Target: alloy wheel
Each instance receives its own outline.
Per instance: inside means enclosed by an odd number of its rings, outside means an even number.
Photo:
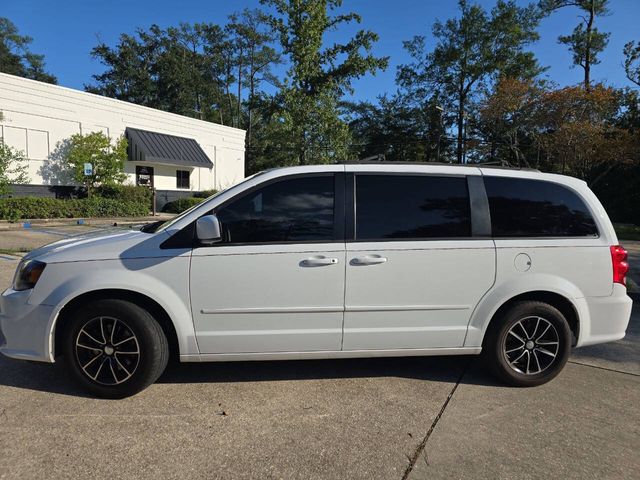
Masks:
[[[75,341],[75,352],[78,363],[85,375],[93,381],[103,385],[111,386],[120,384],[130,379],[138,367],[140,360],[140,347],[137,337],[125,322],[116,318],[104,316],[100,316],[87,321],[79,331]]]
[[[551,322],[540,316],[530,316],[518,320],[509,330],[506,335],[503,346],[503,353],[509,366],[518,373],[528,375],[536,375],[543,372],[553,365],[560,351],[560,338],[557,330]]]

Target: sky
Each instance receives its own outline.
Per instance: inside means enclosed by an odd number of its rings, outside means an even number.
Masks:
[[[184,22],[208,22],[224,24],[228,15],[239,10],[258,7],[259,0],[114,0],[106,1],[82,0],[22,0],[18,1],[4,1],[0,9],[0,15],[9,18],[18,28],[21,34],[33,37],[31,51],[45,55],[48,71],[57,76],[60,85],[78,89],[92,82],[92,75],[103,71],[104,67],[97,60],[90,58],[90,51],[100,40],[114,46],[120,33],[133,33],[137,27],[147,28],[154,23],[164,27]],[[360,28],[371,29],[381,38],[374,48],[374,55],[391,57],[388,70],[354,81],[353,100],[375,100],[379,95],[396,92],[395,77],[397,65],[411,61],[402,48],[402,42],[416,35],[425,35],[432,47],[431,26],[436,19],[444,20],[457,15],[457,2],[453,0],[345,0],[341,11],[354,11],[362,15],[361,25],[351,25],[331,34],[329,40],[345,41]],[[630,40],[640,40],[640,0],[610,0],[611,15],[597,19],[597,28],[611,33],[609,45],[601,55],[601,63],[593,68],[592,78],[617,87],[634,86],[624,77],[622,46]],[[540,41],[531,46],[541,65],[549,67],[544,75],[562,86],[579,83],[583,75],[581,67],[571,68],[571,55],[564,46],[557,43],[557,36],[570,33],[579,20],[579,10],[568,6],[547,18],[539,26]],[[496,0],[475,0],[489,10]],[[523,6],[530,2],[518,1]]]

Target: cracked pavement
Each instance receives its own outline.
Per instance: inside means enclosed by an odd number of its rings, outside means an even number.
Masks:
[[[565,478],[636,478],[640,468],[640,336],[640,295],[634,295],[634,311],[627,337],[619,342],[576,350],[564,371],[551,383],[532,389],[507,388],[490,378],[476,357],[406,358],[176,365],[169,368],[159,382],[135,397],[117,401],[88,398],[67,379],[64,364],[48,365],[13,361],[0,356],[0,479],[109,477],[114,478],[361,478],[365,479],[535,478],[554,476]],[[0,255],[0,289],[9,285],[18,258]],[[640,265],[640,242],[630,247],[632,265]],[[28,238],[31,243],[47,240]],[[4,237],[0,231],[0,249]]]

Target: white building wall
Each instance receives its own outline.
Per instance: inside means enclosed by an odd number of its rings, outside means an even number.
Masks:
[[[29,161],[29,171],[30,183],[40,185],[71,185],[72,181],[60,174],[58,159],[63,153],[63,142],[73,134],[100,131],[115,139],[124,134],[126,126],[135,128],[195,139],[215,165],[211,168],[191,168],[191,190],[221,189],[238,182],[244,178],[244,147],[245,131],[153,109],[84,92],[0,73],[0,109],[4,117],[0,122],[0,136],[6,144],[24,151]],[[175,170],[186,168],[154,163],[127,162],[125,169],[131,183],[135,183],[135,164],[154,166],[154,183],[156,188],[162,190],[176,190]]]

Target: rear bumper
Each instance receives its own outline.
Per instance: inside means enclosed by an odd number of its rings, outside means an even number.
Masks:
[[[624,338],[631,314],[632,308],[632,299],[626,294],[626,290],[624,286],[616,284],[613,289],[613,295],[606,297],[590,297],[584,298],[586,308],[588,312],[588,322],[581,322],[579,340],[576,346],[585,346],[613,341]]]
[[[46,362],[51,362],[48,345],[49,341],[48,326],[54,307],[42,305],[30,305],[28,301],[31,290],[17,291],[8,288],[0,297],[0,352],[7,357]]]

